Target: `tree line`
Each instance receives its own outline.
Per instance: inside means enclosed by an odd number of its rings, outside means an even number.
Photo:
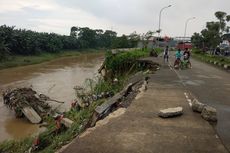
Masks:
[[[215,48],[222,40],[222,35],[226,33],[229,33],[230,29],[230,27],[226,25],[230,20],[230,15],[227,15],[227,13],[220,11],[219,11],[215,13],[215,17],[217,18],[217,21],[213,21],[209,22],[206,23],[206,28],[204,29],[199,33],[194,33],[191,39],[195,47],[200,48],[205,48],[203,47],[211,48]]]
[[[136,34],[135,32],[129,35],[117,36],[116,32],[111,30],[107,30],[103,31],[104,30],[98,29],[94,30],[87,27],[72,27],[70,31],[70,36],[55,34],[56,33],[37,32],[29,30],[21,29],[17,29],[13,26],[2,25],[0,28],[0,62],[7,58],[7,56],[12,55],[38,55],[45,52],[52,53],[56,53],[65,50],[74,50],[92,48],[129,48],[136,47],[138,42],[140,39],[140,35]]]

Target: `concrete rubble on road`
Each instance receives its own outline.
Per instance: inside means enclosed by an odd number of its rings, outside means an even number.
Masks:
[[[197,112],[201,113],[203,109],[206,105],[200,102],[196,99],[195,98],[192,102],[192,106],[191,106],[193,111],[196,112]]]
[[[202,111],[201,114],[202,118],[203,118],[208,121],[215,122],[217,121],[217,113],[216,109],[210,106],[205,106]]]
[[[176,107],[174,108],[170,108],[164,109],[159,111],[158,116],[164,118],[166,118],[178,116],[183,114],[183,108],[181,107]]]
[[[196,99],[195,98],[192,102],[192,103],[191,107],[194,112],[196,112],[201,113],[201,117],[206,120],[212,122],[216,122],[217,120],[217,113],[216,109],[212,107],[207,105],[200,102]]]

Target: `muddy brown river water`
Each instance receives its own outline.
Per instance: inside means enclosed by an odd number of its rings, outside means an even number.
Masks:
[[[59,108],[63,110],[67,110],[70,108],[70,104],[75,98],[74,86],[79,85],[83,85],[86,78],[93,78],[96,74],[99,67],[103,60],[103,53],[90,53],[88,54],[83,54],[79,56],[75,57],[69,57],[61,58],[48,62],[40,64],[21,67],[0,70],[0,92],[8,88],[21,87],[31,87],[38,92],[48,95],[50,98],[66,102]],[[35,133],[39,131],[38,125],[34,125],[30,123],[25,119],[16,119],[13,112],[3,105],[3,100],[0,94],[0,142],[4,140],[13,139],[20,139]],[[57,104],[51,104],[56,107]]]

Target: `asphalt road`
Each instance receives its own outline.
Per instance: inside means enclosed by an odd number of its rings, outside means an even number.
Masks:
[[[216,128],[217,132],[226,148],[230,151],[230,73],[220,69],[212,65],[207,64],[194,59],[191,60],[192,64],[192,69],[180,70],[175,70],[180,80],[184,85],[187,89],[189,91],[201,102],[207,104],[216,108],[217,110],[218,122],[216,126]],[[172,57],[170,60],[170,64],[173,64],[174,59]]]

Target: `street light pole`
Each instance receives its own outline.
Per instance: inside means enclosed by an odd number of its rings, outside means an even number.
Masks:
[[[159,21],[158,34],[158,46],[159,48],[159,43],[161,28],[160,30],[161,22],[161,14],[163,10],[172,6],[173,5],[169,5],[165,7],[163,7],[160,11],[159,17]]]
[[[187,26],[189,21],[195,19],[195,17],[190,17],[192,18],[188,18],[185,23],[184,38],[185,40],[187,30]]]

